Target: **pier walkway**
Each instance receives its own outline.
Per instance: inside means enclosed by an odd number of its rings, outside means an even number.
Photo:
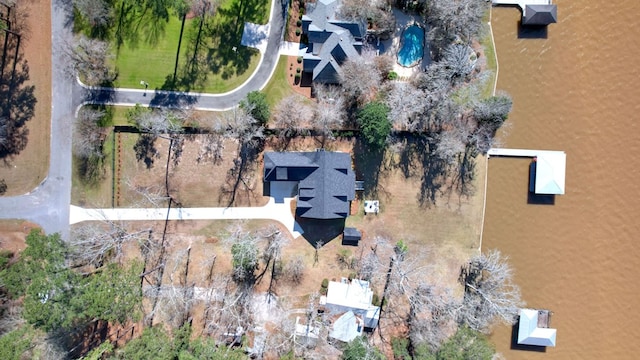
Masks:
[[[522,11],[523,18],[526,17],[526,5],[551,5],[551,0],[492,0],[492,4],[497,5],[516,5],[520,7]]]

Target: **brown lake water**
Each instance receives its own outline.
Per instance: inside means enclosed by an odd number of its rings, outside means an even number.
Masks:
[[[506,359],[639,359],[637,346],[640,342],[640,23],[640,0],[557,0],[559,22],[548,27],[547,38],[519,38],[520,11],[516,8],[493,8],[492,21],[500,67],[498,89],[509,93],[515,101],[507,128],[499,134],[503,147],[560,150],[567,152],[566,195],[556,196],[554,205],[532,205],[527,203],[528,159],[490,158],[483,249],[497,248],[507,255],[516,272],[516,280],[529,307],[552,309],[551,326],[558,329],[557,346],[542,353],[510,349],[511,327],[497,326],[491,339]]]

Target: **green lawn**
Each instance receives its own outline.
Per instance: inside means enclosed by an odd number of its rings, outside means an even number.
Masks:
[[[220,6],[213,17],[207,17],[201,28],[199,18],[188,19],[185,23],[175,83],[173,78],[176,55],[180,34],[181,20],[175,13],[171,13],[163,31],[157,38],[157,42],[153,44],[143,39],[148,37],[141,28],[138,42],[125,41],[121,48],[113,50],[116,55],[115,66],[118,72],[118,77],[115,82],[116,87],[142,88],[141,81],[147,82],[150,89],[165,89],[214,93],[221,93],[233,90],[247,80],[257,67],[260,56],[258,50],[240,46],[245,21],[264,24],[268,21],[270,0],[223,0]],[[198,38],[200,32],[200,45],[195,46]]]
[[[104,147],[103,152],[105,156],[103,163],[103,174],[100,180],[95,183],[88,183],[82,180],[79,174],[78,165],[78,159],[74,156],[73,160],[72,181],[71,204],[86,207],[111,207],[112,203],[113,173],[113,163],[114,159],[113,154],[114,134],[112,130],[108,135],[104,142]]]
[[[494,85],[496,81],[497,73],[497,60],[496,53],[491,33],[491,29],[488,23],[491,9],[490,8],[485,16],[485,18],[481,37],[480,42],[484,50],[484,54],[486,59],[486,63],[487,69],[491,71],[491,75],[486,84],[486,86],[483,91],[483,97],[489,97],[493,95]]]
[[[116,68],[118,72],[118,77],[114,84],[119,87],[136,88],[142,88],[139,82],[143,80],[149,83],[149,89],[160,88],[164,84],[166,76],[173,74],[175,62],[175,56],[179,39],[181,21],[175,16],[171,16],[165,28],[165,35],[159,39],[158,43],[154,45],[145,42],[141,42],[134,47],[127,43],[122,46],[117,54],[116,61]],[[185,28],[193,21],[188,20]]]
[[[279,59],[277,66],[270,80],[262,91],[266,94],[268,102],[272,109],[276,105],[284,98],[294,93],[290,86],[286,77],[287,75],[287,63],[288,57],[283,55]]]

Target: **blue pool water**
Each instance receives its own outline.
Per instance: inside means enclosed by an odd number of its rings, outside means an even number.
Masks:
[[[401,41],[401,48],[397,54],[398,62],[401,66],[410,67],[415,65],[422,59],[424,51],[424,31],[419,25],[411,25],[404,30]]]

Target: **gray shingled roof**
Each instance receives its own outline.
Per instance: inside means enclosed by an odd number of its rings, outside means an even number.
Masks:
[[[546,25],[557,22],[557,6],[552,4],[550,5],[526,5],[525,10],[526,17],[521,20],[524,25]]]
[[[335,14],[339,6],[339,0],[318,0],[317,3],[308,3],[307,14],[303,16],[303,30],[308,36],[311,52],[304,55],[304,62],[303,67],[305,72],[312,72],[312,78],[314,82],[329,83],[338,83],[340,65],[349,58],[359,57],[359,50],[353,45],[361,45],[360,39],[366,34],[366,28],[364,23],[337,19]],[[318,64],[317,58],[322,59]],[[313,61],[313,65],[308,63]]]
[[[351,167],[351,159],[350,154],[346,153],[319,151],[314,152],[267,152],[264,156],[264,182],[284,180],[282,174],[284,168],[287,174],[286,181],[298,181],[298,197],[296,214],[301,217],[317,219],[330,219],[347,218],[350,208],[350,202],[355,196],[355,175]]]

